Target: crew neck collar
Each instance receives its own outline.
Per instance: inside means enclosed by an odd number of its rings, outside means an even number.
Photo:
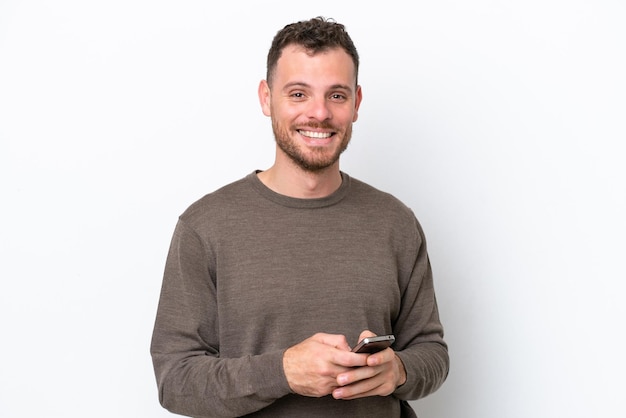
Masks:
[[[333,205],[341,201],[346,195],[350,186],[350,178],[345,172],[340,172],[342,181],[340,187],[334,192],[327,196],[319,198],[296,198],[280,194],[270,189],[259,179],[257,174],[263,170],[256,170],[245,177],[249,184],[260,194],[265,198],[278,204],[287,207],[309,209],[320,208]]]

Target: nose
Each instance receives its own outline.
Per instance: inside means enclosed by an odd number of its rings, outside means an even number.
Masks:
[[[327,101],[325,97],[321,97],[317,98],[313,98],[309,101],[306,113],[306,116],[311,119],[322,121],[327,120],[332,118],[332,114]]]

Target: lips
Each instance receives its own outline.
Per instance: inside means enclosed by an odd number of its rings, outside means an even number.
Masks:
[[[334,134],[331,132],[320,132],[312,131],[298,130],[299,133],[304,136],[315,139],[325,139],[330,137]]]

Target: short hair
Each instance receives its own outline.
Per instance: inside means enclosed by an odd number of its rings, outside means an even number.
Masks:
[[[267,58],[267,70],[266,79],[269,85],[271,86],[273,76],[279,59],[285,47],[289,45],[296,45],[301,46],[311,53],[314,54],[334,48],[342,48],[352,59],[355,69],[355,76],[358,81],[359,56],[354,43],[345,29],[345,26],[333,20],[322,17],[317,17],[312,19],[298,22],[287,25],[276,34],[272,42]]]

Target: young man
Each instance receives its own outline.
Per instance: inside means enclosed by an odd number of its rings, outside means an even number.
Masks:
[[[412,211],[393,197],[340,172],[339,157],[348,145],[363,94],[357,80],[359,60],[356,49],[342,24],[318,18],[285,26],[275,37],[268,55],[267,77],[257,89],[263,113],[271,118],[276,141],[275,164],[265,171],[257,171],[208,195],[191,205],[179,218],[168,255],[151,348],[162,406],[175,413],[199,417],[315,417],[319,416],[386,417],[416,416],[406,401],[423,397],[438,389],[448,375],[449,359],[438,312],[424,235]],[[352,353],[351,346],[364,337],[391,333],[396,337],[393,346],[373,354]]]

